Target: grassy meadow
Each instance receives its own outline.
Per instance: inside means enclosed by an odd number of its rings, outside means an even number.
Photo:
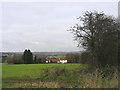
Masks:
[[[5,63],[3,63],[2,66],[2,78],[5,79],[23,79],[27,77],[31,78],[29,79],[34,79],[39,78],[41,74],[43,71],[43,69],[51,68],[52,67],[56,68],[57,67],[61,67],[61,68],[65,67],[67,69],[75,69],[81,67],[81,68],[85,68],[85,65],[75,64],[10,64],[12,65]]]
[[[2,80],[3,78],[2,87],[5,88],[114,88],[118,87],[118,76],[117,69],[113,67],[111,68],[108,67],[103,70],[95,69],[95,70],[88,68],[88,65],[82,64],[69,63],[65,64],[28,64],[11,64],[3,63],[2,66]]]
[[[46,75],[45,71],[48,69],[52,69],[50,70],[55,71],[55,69],[59,68],[61,69],[63,68],[67,70],[72,70],[77,71],[77,68],[79,68],[83,69],[87,67],[86,65],[76,64],[55,64],[57,63],[53,64],[11,64],[3,63],[2,66],[2,74],[3,84],[3,88],[7,88],[22,87],[33,87],[28,85],[28,86],[25,85],[30,84],[31,86],[30,82],[33,83],[35,83],[41,81],[43,82],[46,81],[50,83],[50,82],[54,83],[53,80],[53,78],[49,79],[47,79],[47,76],[45,79],[45,73]],[[60,78],[64,78],[65,80],[65,77],[61,75]],[[41,84],[42,86],[39,87],[43,87],[43,85]],[[38,87],[40,86],[35,86]]]

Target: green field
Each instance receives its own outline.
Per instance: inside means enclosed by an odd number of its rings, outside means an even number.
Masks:
[[[79,68],[83,69],[87,67],[86,65],[76,64],[56,64],[58,63],[52,64],[11,64],[3,63],[2,66],[2,72],[3,86],[4,88],[8,87],[7,88],[25,87],[29,88],[27,87],[32,87],[34,86],[30,84],[32,83],[33,84],[38,84],[39,80],[41,83],[45,81],[47,83],[48,83],[46,87],[50,87],[52,86],[48,86],[49,85],[53,84],[54,83],[58,83],[58,82],[63,79],[64,81],[68,81],[70,78],[70,81],[73,77],[74,75],[73,73],[72,77],[68,78],[67,77],[66,75],[62,75],[66,72],[61,73],[61,72],[59,69],[58,72],[54,72],[54,70],[57,71],[56,69],[58,69],[58,68],[62,70],[62,69],[69,70],[77,71]],[[52,70],[52,72],[49,72],[47,77],[45,76],[45,79],[44,76],[45,75],[46,75],[45,70],[48,69]],[[40,86],[38,85],[34,87],[42,87],[45,85],[40,84]],[[59,77],[54,76],[57,74],[55,73],[59,73],[60,74]],[[55,81],[52,77],[56,77],[56,78]],[[49,73],[52,73],[51,76]],[[48,84],[50,83],[51,81],[51,84]],[[49,79],[46,78],[48,78],[49,76]],[[49,80],[50,82],[47,81]],[[58,81],[56,80],[60,80]],[[54,85],[53,87],[55,87]],[[44,72],[44,75],[43,74]]]
[[[112,72],[114,70],[110,71],[111,69],[107,68],[103,69],[105,70],[96,69],[92,71],[91,70],[87,65],[71,63],[63,64],[26,64],[11,64],[3,63],[2,66],[2,87],[5,88],[114,88],[118,86],[118,79],[116,78],[117,76],[117,72],[116,70],[113,74],[109,73],[108,75],[108,69],[109,71],[109,72]],[[105,75],[107,77],[102,77]]]
[[[79,67],[83,68],[87,67],[85,65],[75,64],[16,64],[10,65],[6,63],[3,63],[2,66],[2,78],[5,79],[23,79],[26,77],[24,76],[29,77],[32,79],[35,79],[40,77],[40,76],[43,71],[43,69],[54,67],[54,68],[59,67],[65,67],[67,69],[72,69],[81,68]]]

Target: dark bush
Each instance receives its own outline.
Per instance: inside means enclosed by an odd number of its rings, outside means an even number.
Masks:
[[[81,55],[77,53],[69,53],[65,55],[67,56],[66,57],[69,63],[81,63]]]
[[[22,58],[22,55],[14,55],[12,59],[12,63],[15,64],[23,64],[24,62]]]

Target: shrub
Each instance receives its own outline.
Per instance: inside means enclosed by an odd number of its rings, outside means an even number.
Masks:
[[[116,67],[113,67],[107,66],[105,67],[100,69],[98,68],[94,69],[96,68],[92,69],[90,68],[75,70],[70,70],[65,68],[65,67],[63,68],[59,67],[55,67],[44,69],[43,76],[41,77],[43,80],[50,81],[56,81],[60,83],[64,83],[69,84],[72,86],[70,87],[86,88],[114,88],[118,87],[118,71]]]
[[[76,53],[70,53],[66,54],[66,57],[69,63],[81,63],[81,58],[80,54]]]
[[[14,55],[12,59],[12,63],[15,64],[23,64],[24,62],[22,58],[22,55]]]

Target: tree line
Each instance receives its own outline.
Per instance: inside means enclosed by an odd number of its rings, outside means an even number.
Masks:
[[[33,64],[46,63],[46,57],[48,56],[42,55],[32,55],[34,54],[30,51],[32,50],[27,49],[29,50],[25,49],[23,53],[24,54],[16,54],[12,56],[14,57],[7,57],[4,61],[3,63],[16,64]]]
[[[68,53],[67,55],[66,53],[66,58],[69,64],[70,63],[81,63],[81,54],[79,53]]]
[[[7,57],[6,60],[3,60],[7,62],[3,62],[3,63],[16,64],[33,64],[46,63],[46,57],[48,56],[44,55],[33,55],[31,51],[30,50],[26,50],[22,53],[24,54],[17,54],[12,57]],[[68,62],[69,63],[81,63],[81,54],[77,53],[69,53],[65,55]]]

